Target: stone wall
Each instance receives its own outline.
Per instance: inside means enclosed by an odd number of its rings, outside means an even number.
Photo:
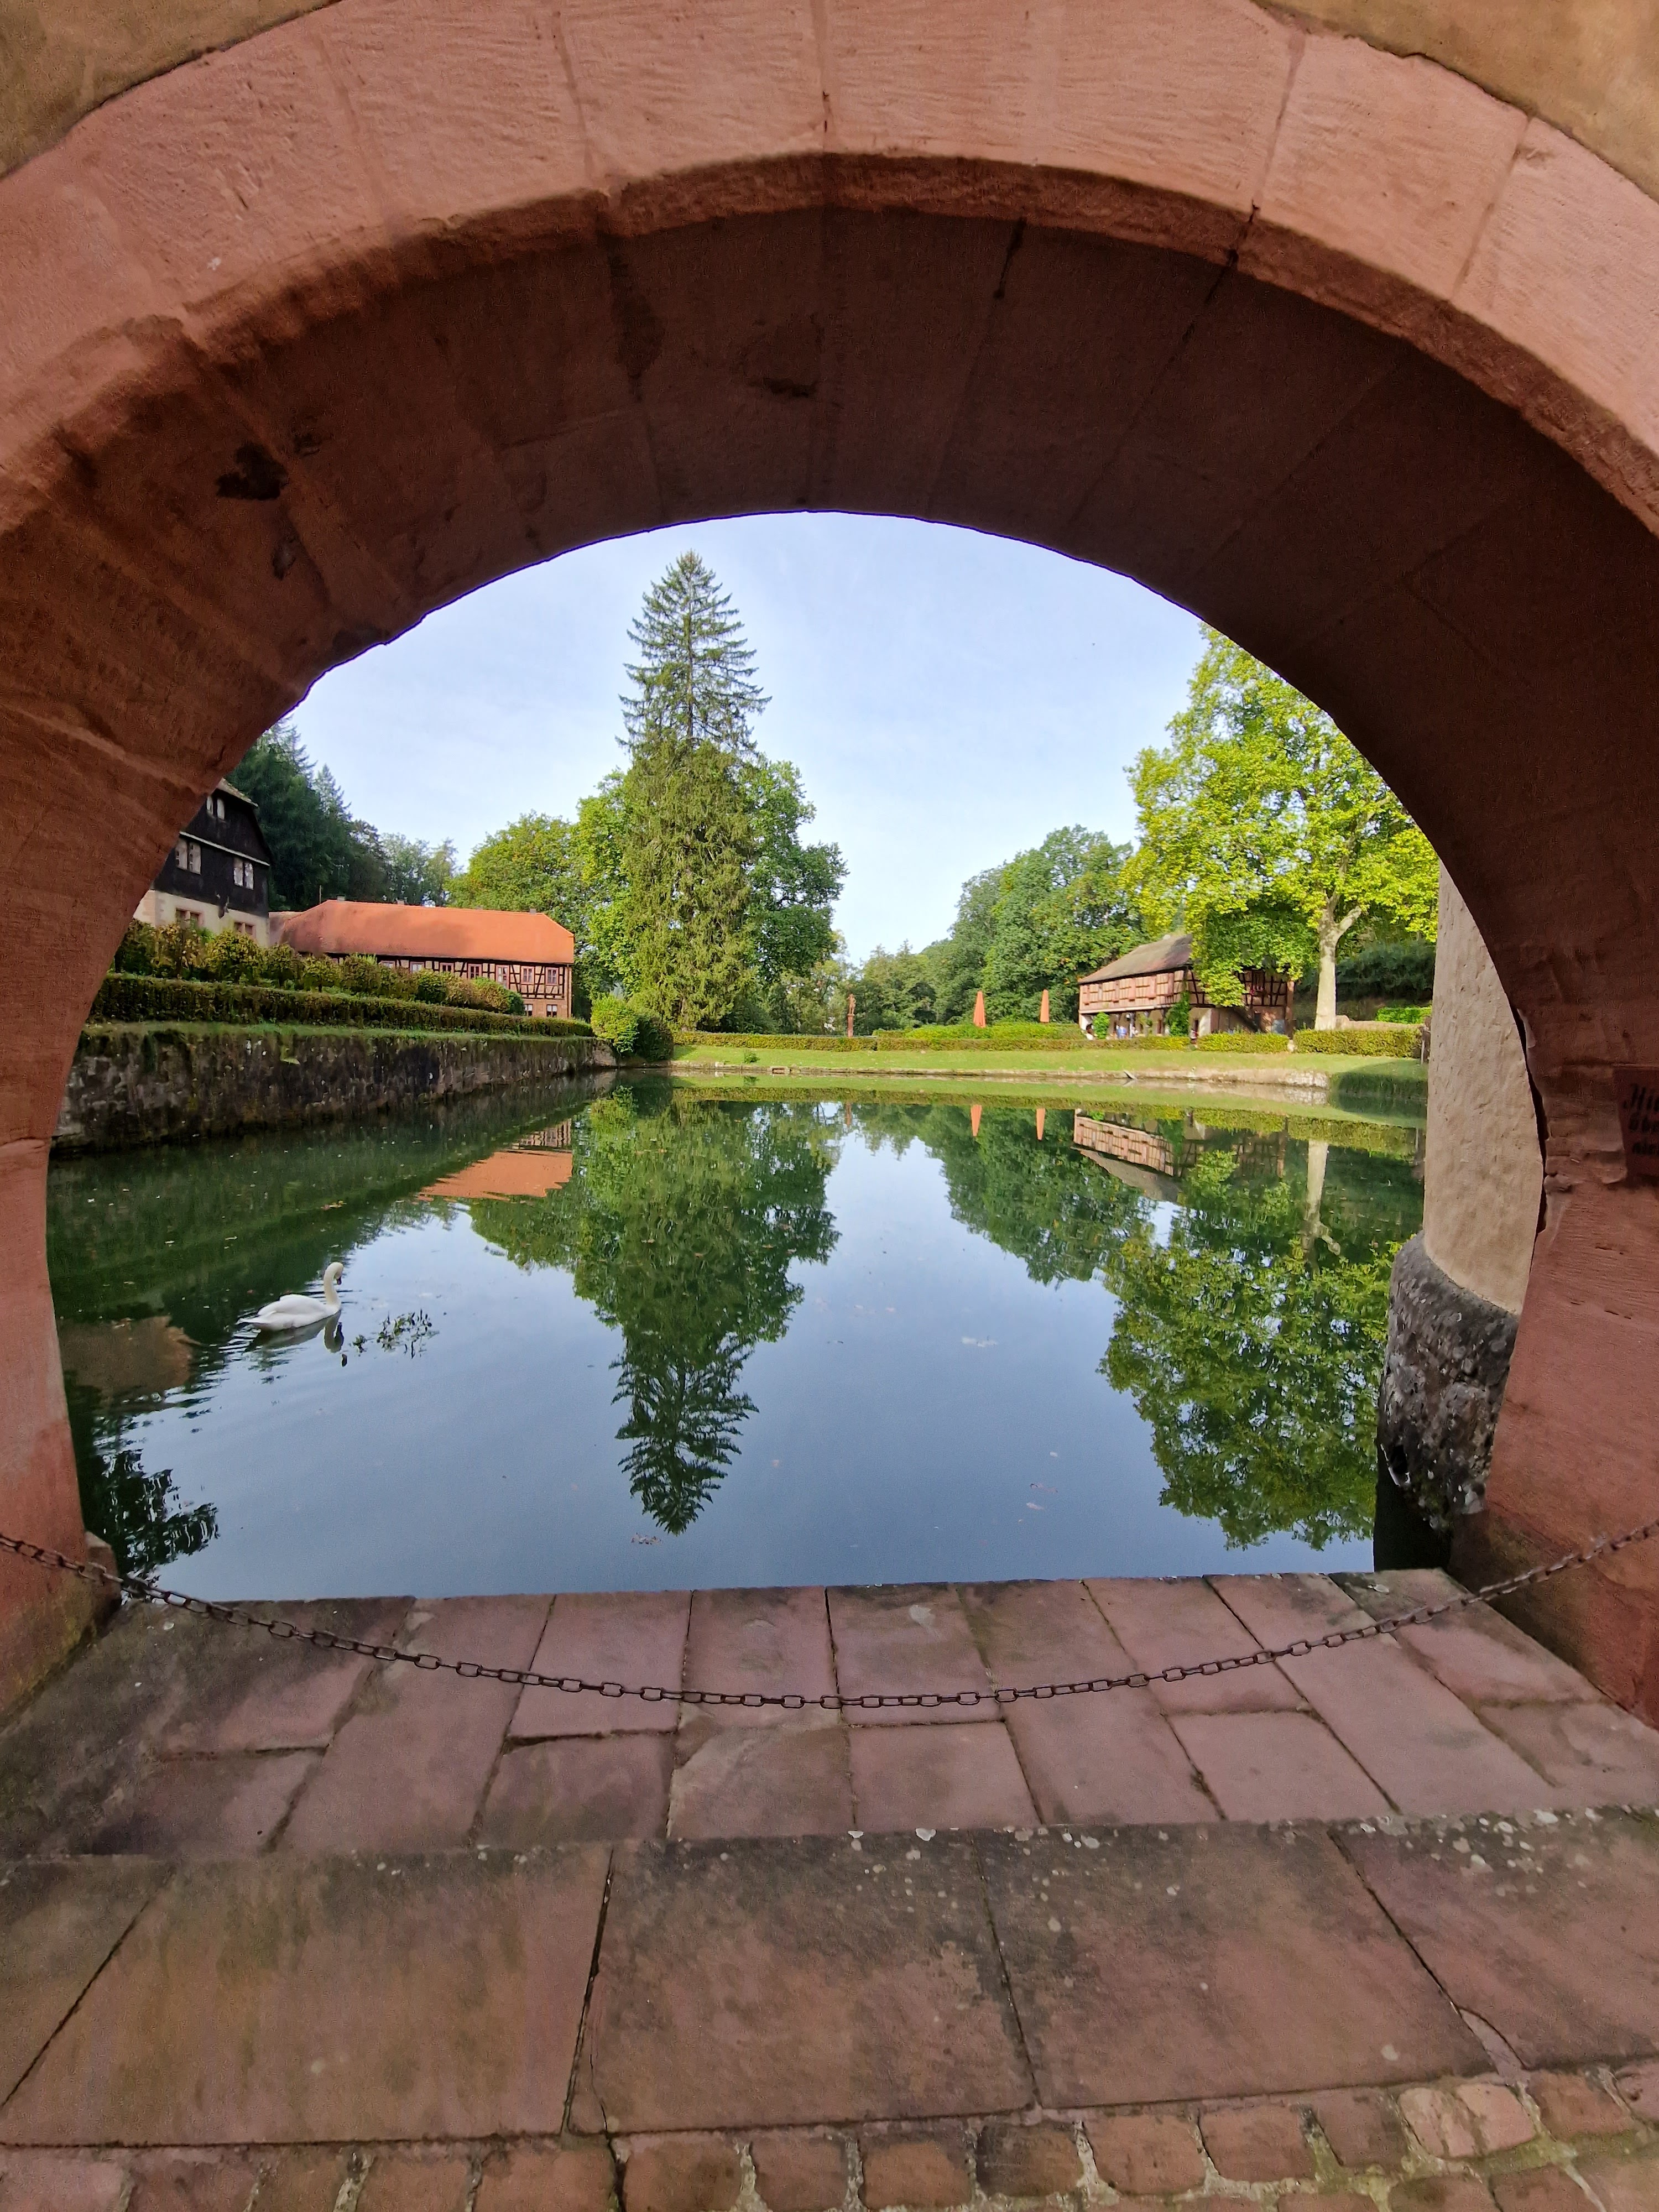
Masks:
[[[222,1135],[252,1129],[367,1115],[422,1099],[441,1098],[613,1068],[615,1059],[605,1045],[588,1038],[439,1034],[417,1037],[389,1032],[244,1030],[123,1024],[87,1029],[75,1054],[53,1141],[57,1149],[89,1150]]]
[[[1424,1231],[1400,1251],[1391,1279],[1388,1340],[1378,1407],[1378,1565],[1445,1563],[1457,1520],[1480,1510],[1538,1225],[1543,1170],[1531,1084],[1513,1012],[1467,906],[1443,867],[1426,1141]]]

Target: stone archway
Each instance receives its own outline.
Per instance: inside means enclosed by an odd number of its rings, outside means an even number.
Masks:
[[[0,594],[9,652],[0,685],[0,848],[7,861],[0,1080],[2,1526],[70,1547],[81,1540],[43,1250],[46,1149],[81,1017],[136,899],[195,799],[321,671],[495,575],[585,541],[672,520],[801,506],[902,512],[1021,537],[1124,571],[1205,614],[1328,706],[1408,800],[1452,869],[1523,1024],[1548,1139],[1547,1205],[1473,1562],[1531,1559],[1649,1512],[1659,1197],[1624,1180],[1611,1071],[1659,1060],[1652,882],[1659,764],[1648,730],[1659,683],[1658,212],[1629,103],[1596,98],[1607,64],[1531,55],[1423,0],[1432,38],[1358,0],[1317,12],[1376,32],[1378,46],[1234,0],[954,11],[941,2],[725,0],[684,13],[611,0],[350,0],[224,12],[222,52],[181,0],[148,47],[26,81],[16,165],[0,186]],[[1659,1560],[1639,1554],[1552,1586],[1534,1620],[1626,1702],[1659,1703]],[[76,1596],[12,1567],[0,1576],[0,1680],[15,1690],[77,1632]],[[1455,67],[1381,46],[1424,45]]]

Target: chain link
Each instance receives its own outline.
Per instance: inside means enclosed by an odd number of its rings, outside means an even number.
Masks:
[[[805,1694],[793,1692],[742,1692],[639,1686],[503,1667],[356,1638],[191,1595],[0,1532],[0,1552],[149,1603],[331,1651],[359,1656],[382,1665],[401,1664],[514,1686],[700,1707],[844,1711],[972,1707],[1101,1692],[1222,1674],[1373,1639],[1401,1628],[1419,1626],[1543,1581],[1659,1535],[1659,1516],[1614,1538],[1600,1538],[1579,1551],[1436,1603],[1277,1647],[1164,1668],[1069,1682],[936,1692]]]

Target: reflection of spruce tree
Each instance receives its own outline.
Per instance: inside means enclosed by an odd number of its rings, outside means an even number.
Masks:
[[[792,1261],[826,1261],[836,1240],[823,1195],[836,1138],[810,1105],[699,1103],[656,1085],[621,1089],[594,1106],[579,1125],[572,1181],[544,1200],[474,1204],[474,1224],[520,1266],[550,1265],[570,1270],[576,1289],[623,1338],[617,1397],[630,1409],[618,1437],[630,1445],[625,1463],[632,1491],[664,1528],[678,1534],[695,1520],[730,1463],[752,1402],[738,1390],[743,1364],[756,1343],[781,1338],[802,1291],[787,1278]]]
[[[1250,1182],[1229,1151],[1206,1152],[1185,1178],[1167,1243],[1145,1221],[1110,1255],[1103,1276],[1121,1304],[1103,1368],[1115,1389],[1129,1393],[1152,1430],[1154,1455],[1167,1480],[1163,1498],[1185,1514],[1218,1520],[1231,1545],[1249,1545],[1278,1530],[1292,1530],[1316,1547],[1370,1529],[1375,1492],[1374,1425],[1394,1242],[1351,1229],[1340,1246],[1327,1234],[1310,1237],[1307,1194],[1287,1182]]]
[[[123,1447],[110,1458],[94,1451],[81,1482],[83,1524],[111,1544],[119,1572],[148,1575],[176,1559],[198,1553],[218,1535],[216,1510],[210,1503],[188,1508],[179,1505],[171,1470],[146,1473],[136,1449]]]

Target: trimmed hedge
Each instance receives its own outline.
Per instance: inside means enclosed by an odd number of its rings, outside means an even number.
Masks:
[[[540,1036],[592,1036],[587,1023],[503,1014],[403,997],[365,996],[216,981],[206,981],[113,972],[104,978],[88,1018],[89,1021],[119,1022],[178,1021],[239,1025],[259,1024],[397,1030],[410,1032],[461,1031]]]
[[[872,1054],[945,1051],[1021,1052],[1041,1048],[1068,1052],[1098,1049],[1072,1024],[1007,1022],[981,1030],[969,1025],[927,1025],[908,1030],[883,1030],[848,1039],[844,1035],[678,1032],[675,1040],[678,1048],[744,1048],[776,1054],[793,1052],[868,1057]]]
[[[1393,1024],[1376,1029],[1352,1028],[1326,1030],[1298,1030],[1294,1042],[1297,1054],[1306,1053],[1382,1058],[1414,1059],[1419,1056],[1422,1027]]]
[[[1289,1039],[1283,1035],[1265,1032],[1256,1033],[1224,1031],[1201,1036],[1195,1040],[1195,1048],[1202,1052],[1258,1054],[1264,1053],[1281,1053],[1289,1049]]]

